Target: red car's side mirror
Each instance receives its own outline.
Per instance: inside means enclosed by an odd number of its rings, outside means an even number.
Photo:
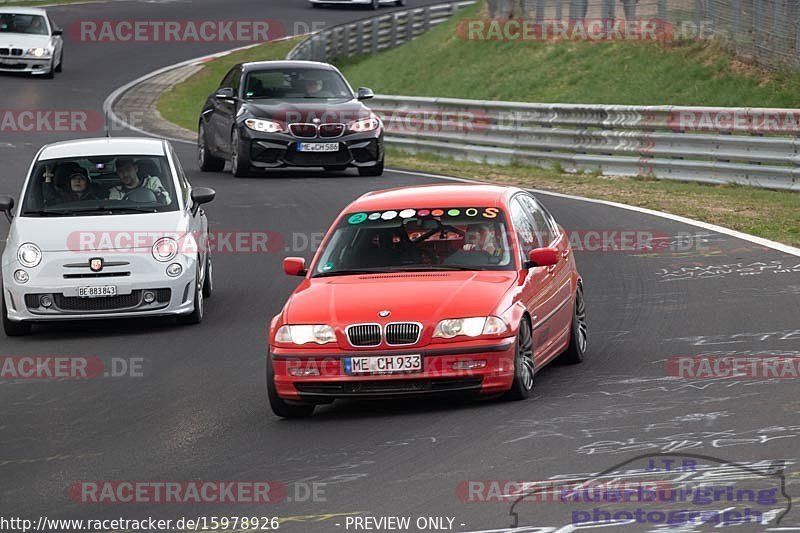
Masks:
[[[303,276],[306,274],[305,259],[298,257],[286,257],[283,262],[283,268],[286,275],[293,276]]]
[[[555,265],[559,262],[559,251],[553,248],[539,248],[530,251],[528,255],[528,268],[537,267],[543,267]]]

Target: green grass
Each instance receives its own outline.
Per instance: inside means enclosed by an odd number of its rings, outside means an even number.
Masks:
[[[714,185],[642,178],[608,177],[595,174],[567,174],[554,169],[543,169],[518,165],[492,166],[478,163],[457,161],[427,154],[410,155],[391,148],[387,153],[387,165],[393,168],[412,170],[538,189],[618,202],[667,212],[719,225],[795,246],[800,246],[800,224],[797,219],[800,208],[800,194],[784,191],[777,191],[730,185]]]
[[[455,17],[408,44],[374,56],[347,59],[338,63],[353,86],[367,86],[382,94],[391,94],[537,102],[582,103],[645,105],[688,105],[752,107],[800,107],[800,73],[783,73],[769,72],[743,63],[718,46],[707,42],[655,43],[613,42],[533,42],[467,41],[455,35],[458,19],[479,18],[483,6],[483,1],[462,11]]]
[[[165,119],[192,131],[196,129],[198,118],[206,99],[218,86],[220,82],[233,65],[243,62],[283,59],[296,44],[298,39],[285,40],[267,43],[251,48],[232,53],[205,64],[200,71],[188,79],[161,95],[157,104],[157,109]]]

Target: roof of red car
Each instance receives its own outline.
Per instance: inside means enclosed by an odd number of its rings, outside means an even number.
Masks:
[[[479,184],[450,184],[446,185],[432,185],[403,187],[367,193],[356,200],[349,206],[348,211],[358,210],[373,211],[389,209],[419,208],[430,207],[501,207],[505,205],[506,198],[520,189],[514,187]]]

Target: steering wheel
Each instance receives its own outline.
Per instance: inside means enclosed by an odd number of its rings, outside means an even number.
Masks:
[[[130,201],[138,203],[157,203],[157,198],[155,194],[152,190],[141,187],[139,187],[125,195],[124,199]]]

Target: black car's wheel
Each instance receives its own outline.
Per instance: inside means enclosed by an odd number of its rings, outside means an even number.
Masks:
[[[384,171],[384,161],[382,158],[376,165],[369,167],[359,167],[358,170],[360,176],[381,176]]]
[[[199,258],[198,259],[198,264],[194,287],[194,305],[193,310],[190,314],[179,316],[177,321],[181,324],[191,325],[201,323],[204,315],[204,296],[202,275]]]
[[[211,155],[208,148],[206,133],[204,125],[200,122],[198,129],[198,139],[197,143],[198,151],[198,161],[201,171],[206,172],[218,172],[223,170],[225,165],[225,160]]]
[[[580,363],[584,360],[588,341],[587,314],[585,303],[583,286],[579,282],[575,296],[575,300],[569,346],[558,358],[558,363],[569,364],[576,364]]]
[[[515,360],[514,362],[515,372],[511,389],[506,393],[505,398],[514,401],[527,399],[530,395],[534,385],[534,368],[532,330],[530,324],[526,318],[523,318],[520,323],[517,341],[515,348]]]
[[[63,72],[63,49],[60,55],[58,64],[55,69],[55,73],[59,73]]]
[[[213,264],[210,250],[207,255],[206,268],[205,278],[204,280],[202,292],[205,299],[211,298],[213,294]]]
[[[5,301],[5,294],[1,284],[0,286],[0,301],[2,301],[2,316],[3,328],[6,335],[10,337],[17,336],[23,336],[29,334],[32,328],[30,323],[24,322],[19,322],[11,321],[8,316],[8,312]]]
[[[278,396],[274,381],[274,373],[272,355],[268,354],[266,363],[267,367],[266,371],[267,389],[267,394],[270,406],[274,414],[283,418],[298,418],[311,416],[315,409],[315,404],[290,403],[282,399]]]
[[[234,130],[231,137],[231,171],[234,177],[249,177],[251,171],[249,158],[247,154],[243,153],[240,139],[238,131]]]

